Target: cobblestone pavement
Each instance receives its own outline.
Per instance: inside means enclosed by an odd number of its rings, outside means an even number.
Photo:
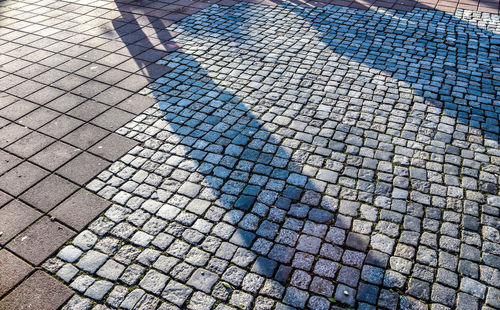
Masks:
[[[480,309],[500,309],[500,197],[498,191],[500,168],[500,149],[498,144],[500,103],[499,15],[460,10],[454,15],[420,9],[404,13],[382,9],[366,11],[329,5],[319,8],[291,4],[275,6],[240,4],[228,7],[214,5],[169,27],[182,49],[157,62],[174,69],[140,92],[160,100],[156,104],[116,132],[141,143],[87,185],[87,189],[115,204],[42,266],[78,292],[65,307],[69,309],[111,308],[136,309],[273,309],[350,307],[360,309]]]

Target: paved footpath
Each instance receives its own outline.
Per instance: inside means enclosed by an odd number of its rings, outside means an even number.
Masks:
[[[0,252],[0,309],[346,309],[500,309],[500,124],[500,22],[498,1],[325,1],[319,2],[147,1],[132,2],[70,1],[0,1]]]

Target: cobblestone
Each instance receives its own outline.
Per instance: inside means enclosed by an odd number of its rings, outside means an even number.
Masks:
[[[96,272],[99,267],[104,264],[104,263],[108,258],[108,256],[102,253],[96,251],[90,250],[92,251],[87,252],[78,262],[76,266],[81,269],[90,273],[92,273]]]
[[[81,256],[83,252],[79,249],[75,247],[70,245],[71,246],[67,246],[61,250],[58,254],[58,257],[63,260],[70,263],[74,262]]]

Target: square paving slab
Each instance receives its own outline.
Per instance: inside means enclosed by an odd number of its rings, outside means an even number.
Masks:
[[[29,227],[15,238],[7,244],[6,248],[23,258],[36,267],[40,264],[58,248],[74,235],[73,231],[50,219],[50,218],[46,216],[41,218],[35,223]]]
[[[0,251],[0,272],[2,275],[2,280],[0,283],[0,298],[4,295],[10,290],[17,284],[22,281],[24,277],[28,275],[33,269],[33,268],[17,257],[8,251],[4,249]]]
[[[48,274],[42,271],[37,271],[12,292],[0,301],[0,309],[5,310],[17,309],[21,310],[30,309],[39,309],[56,310],[73,295],[72,291],[61,283],[53,278]]]

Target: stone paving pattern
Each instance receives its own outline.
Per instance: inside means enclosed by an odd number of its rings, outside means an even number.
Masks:
[[[69,284],[80,295],[69,302],[69,309],[110,306],[122,302],[121,307],[148,309],[176,304],[195,308],[200,303],[222,308],[225,303],[238,308],[306,306],[316,309],[339,306],[400,308],[411,307],[452,308],[498,308],[498,164],[498,15],[460,10],[467,9],[498,13],[498,1],[380,2],[322,1],[299,5],[258,1],[266,6],[241,5],[229,0],[204,2],[123,2],[3,1],[0,5],[1,34],[0,101],[0,273],[0,309],[57,308],[74,294],[62,282]],[[104,209],[106,214],[43,265],[61,282],[36,269],[61,245],[84,228]],[[455,16],[434,11],[415,10],[410,13],[380,10],[376,6],[408,11],[416,7],[455,12]],[[159,99],[160,103],[127,123]],[[213,3],[224,5],[197,12]],[[370,11],[347,9],[332,4],[348,6]],[[92,179],[113,162],[107,171]]]
[[[498,186],[500,171],[499,126],[499,16],[485,13],[461,11],[454,16],[418,8],[409,13],[383,10],[366,11],[329,5],[319,8],[289,4],[277,6],[237,4],[230,7],[212,6],[169,27],[181,48],[156,63],[174,69],[140,92],[158,99],[158,103],[116,132],[141,143],[90,182],[86,187],[114,205],[43,266],[80,294],[69,301],[67,309],[91,307],[91,303],[126,309],[272,309],[350,307],[361,309],[450,309],[454,308],[489,309],[499,308],[500,247]],[[467,37],[456,34],[451,29],[467,29]],[[451,69],[459,65],[460,73]]]

